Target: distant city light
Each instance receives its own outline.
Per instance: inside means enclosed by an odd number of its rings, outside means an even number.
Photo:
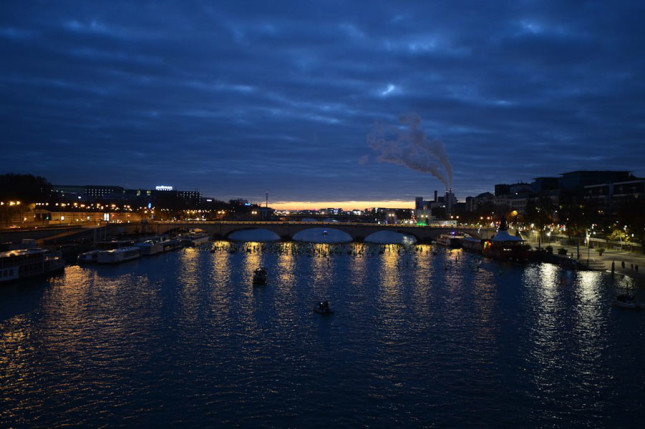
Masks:
[[[155,187],[155,189],[158,191],[172,191],[173,189],[173,187],[171,186],[163,185],[160,185]]]

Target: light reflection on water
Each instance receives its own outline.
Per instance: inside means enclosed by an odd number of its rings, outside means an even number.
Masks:
[[[340,426],[625,426],[644,414],[640,401],[645,375],[642,365],[645,325],[642,315],[610,307],[615,285],[625,285],[623,278],[612,281],[598,273],[566,271],[551,265],[516,266],[500,264],[474,255],[426,246],[369,245],[365,244],[235,243],[217,242],[213,253],[198,249],[186,249],[117,266],[67,267],[63,277],[0,290],[1,301],[10,304],[0,309],[0,395],[3,399],[0,426],[80,426],[147,425]],[[269,273],[269,285],[260,288],[251,285],[252,271],[264,265]],[[328,317],[313,314],[312,307],[318,299],[328,299],[336,313]],[[629,417],[619,410],[630,408]]]

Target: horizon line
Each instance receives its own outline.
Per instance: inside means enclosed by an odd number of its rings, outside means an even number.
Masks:
[[[414,201],[404,200],[371,201],[357,200],[349,200],[347,201],[278,201],[273,203],[269,203],[270,207],[277,210],[316,210],[330,208],[339,208],[345,210],[363,210],[367,208],[389,208],[414,209]]]

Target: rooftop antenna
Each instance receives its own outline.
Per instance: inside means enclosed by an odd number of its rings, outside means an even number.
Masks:
[[[265,207],[268,208],[268,204],[269,196],[268,190],[265,195],[266,195]]]

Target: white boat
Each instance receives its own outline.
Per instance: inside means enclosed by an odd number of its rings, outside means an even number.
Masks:
[[[124,247],[120,248],[100,251],[98,255],[97,262],[101,264],[114,264],[129,261],[140,258],[141,255],[139,247]]]
[[[642,304],[636,301],[634,295],[630,293],[622,293],[617,295],[613,303],[615,307],[637,310],[643,308]]]
[[[176,238],[171,238],[173,239],[168,239],[161,241],[164,253],[166,251],[175,250],[183,247],[182,241]]]
[[[77,258],[78,263],[94,263],[98,262],[98,255],[100,252],[100,250],[93,250],[85,252],[79,254]]]
[[[29,249],[22,249],[0,252],[0,283],[6,283],[27,278],[48,274],[63,270],[65,265],[60,252],[53,252],[45,249],[37,248],[31,248]]]
[[[210,240],[210,235],[204,232],[193,231],[182,235],[181,238],[182,243],[187,246],[198,246],[202,244],[208,243]]]
[[[460,248],[462,244],[463,235],[457,235],[454,233],[450,234],[442,234],[435,240],[436,244],[446,247],[453,248]]]
[[[163,242],[158,240],[150,239],[142,242],[138,242],[133,245],[139,248],[141,256],[147,256],[154,255],[160,253],[164,251],[164,247]]]

